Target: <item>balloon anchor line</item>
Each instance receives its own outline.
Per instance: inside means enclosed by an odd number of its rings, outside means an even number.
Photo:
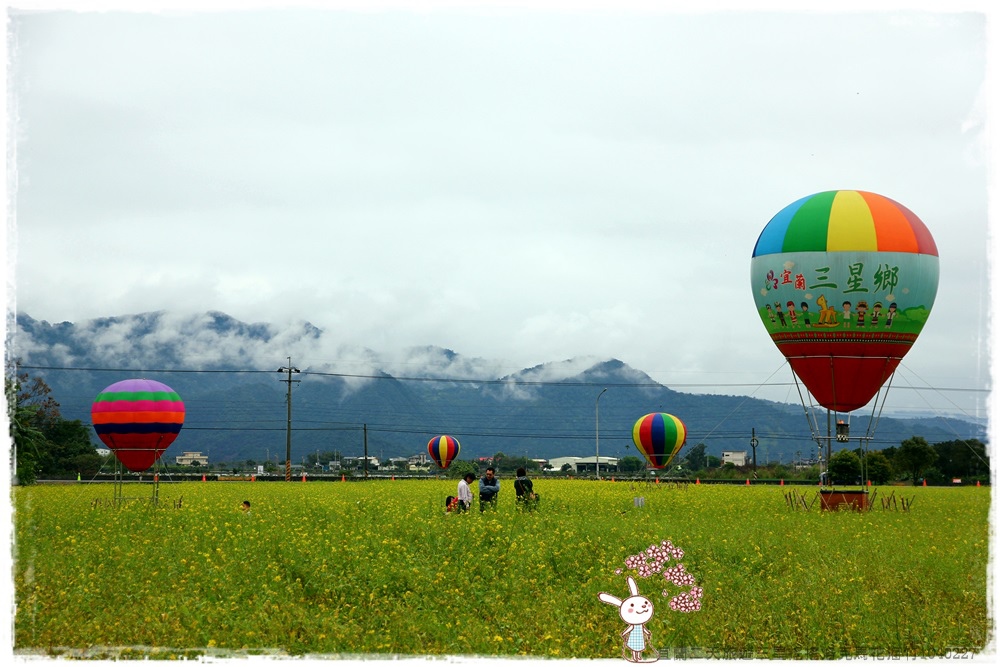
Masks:
[[[756,389],[747,396],[746,396],[725,416],[705,435],[700,439],[704,440],[707,439],[730,417],[742,407],[744,403],[754,396],[759,389],[767,384],[788,362],[786,361],[774,371],[762,382],[757,385]]]

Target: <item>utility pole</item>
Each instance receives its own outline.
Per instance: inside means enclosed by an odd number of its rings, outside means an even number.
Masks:
[[[757,469],[756,450],[758,444],[758,440],[755,435],[755,428],[752,428],[752,433],[750,443],[752,448],[753,456],[753,469],[755,473]]]
[[[599,394],[595,402],[595,479],[599,480],[600,476],[599,472],[600,468],[599,455],[599,401],[601,397],[607,390],[605,387]]]
[[[368,452],[367,429],[367,424],[363,424],[364,450],[364,476],[367,481],[368,475]]]
[[[832,487],[832,483],[829,477],[829,466],[832,455],[832,442],[833,438],[831,430],[831,411],[827,408],[827,436],[826,459],[826,469],[827,475],[826,484]],[[822,474],[822,467],[821,472]]]
[[[289,366],[280,367],[277,372],[287,373],[287,379],[280,380],[287,383],[287,393],[286,397],[287,409],[286,446],[285,481],[291,481],[291,435],[292,413],[292,383],[301,381],[299,380],[292,380],[292,373],[300,373],[299,369],[292,367],[290,357],[288,357]]]

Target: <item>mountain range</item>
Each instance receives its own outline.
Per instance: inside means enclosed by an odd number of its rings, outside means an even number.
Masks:
[[[687,446],[704,442],[709,454],[720,456],[723,450],[751,451],[751,435],[757,438],[757,463],[813,458],[818,451],[802,406],[736,395],[691,394],[675,391],[617,359],[569,359],[505,374],[501,362],[469,357],[436,346],[414,347],[390,361],[372,349],[335,345],[332,335],[304,321],[283,327],[265,323],[245,323],[218,311],[182,316],[163,311],[51,324],[20,313],[8,316],[8,359],[16,358],[23,372],[45,379],[64,416],[90,425],[90,403],[104,388],[120,380],[143,376],[165,383],[178,392],[185,404],[185,424],[166,458],[188,451],[207,453],[212,461],[283,461],[290,433],[292,461],[298,463],[311,453],[338,451],[347,456],[367,454],[383,458],[421,453],[432,436],[447,434],[460,440],[462,460],[502,453],[546,459],[564,456],[611,456],[640,455],[631,442],[632,425],[649,412],[668,412],[681,418],[688,430]],[[931,416],[879,419],[870,447],[878,450],[919,434],[929,442],[986,437],[986,425],[960,419]],[[861,435],[869,424],[867,415],[852,422],[852,436]],[[825,435],[825,412],[819,425]]]

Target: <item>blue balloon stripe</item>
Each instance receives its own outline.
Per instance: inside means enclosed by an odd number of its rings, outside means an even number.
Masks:
[[[767,225],[761,233],[755,246],[752,257],[779,253],[783,252],[785,236],[792,219],[804,203],[814,195],[810,195],[800,199],[778,212]]]
[[[651,421],[651,429],[650,438],[653,451],[651,453],[655,458],[655,465],[663,465],[665,455],[667,454],[665,445],[666,429],[664,421],[664,417],[662,413],[655,413]]]

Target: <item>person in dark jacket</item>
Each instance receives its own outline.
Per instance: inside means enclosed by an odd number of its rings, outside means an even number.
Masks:
[[[523,467],[517,469],[514,484],[517,505],[526,509],[534,509],[537,505],[540,496],[533,491],[533,483],[526,475],[526,471]]]
[[[480,508],[483,512],[488,504],[495,510],[500,488],[500,484],[499,480],[495,475],[495,469],[491,466],[486,469],[484,475],[479,482],[479,488]]]

